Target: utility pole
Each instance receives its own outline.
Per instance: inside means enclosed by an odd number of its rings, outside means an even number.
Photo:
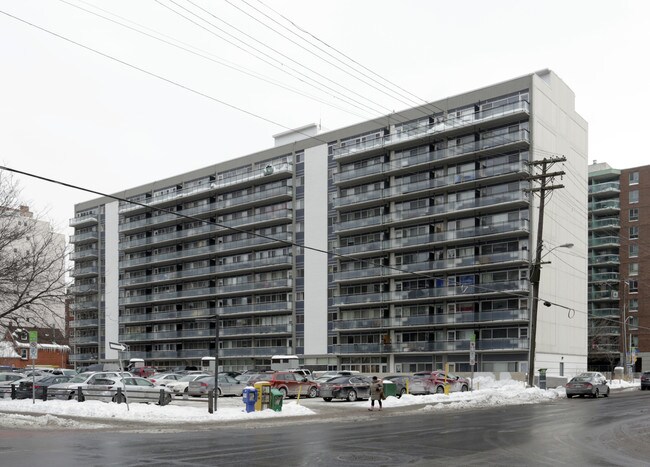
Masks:
[[[532,295],[531,312],[529,330],[529,350],[528,373],[528,385],[532,387],[534,379],[534,370],[537,322],[539,295],[539,286],[541,271],[541,264],[543,245],[543,232],[545,201],[547,194],[556,189],[564,188],[564,185],[552,184],[555,177],[564,175],[565,171],[549,172],[549,170],[555,163],[567,161],[565,157],[553,157],[531,162],[530,165],[534,167],[541,166],[541,174],[537,175],[531,175],[528,181],[535,182],[539,182],[540,186],[536,188],[531,188],[528,192],[535,193],[539,193],[540,199],[537,233],[536,253],[534,262],[531,266],[530,275],[530,281],[532,285]]]

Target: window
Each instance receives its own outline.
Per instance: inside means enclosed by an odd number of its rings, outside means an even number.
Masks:
[[[639,245],[634,243],[633,244],[629,244],[629,257],[638,257],[639,253]]]
[[[630,172],[629,175],[629,185],[634,185],[639,183],[639,172]]]
[[[637,226],[633,226],[629,228],[629,239],[631,240],[640,238],[639,237],[639,227]]]
[[[629,210],[629,221],[638,221],[639,219],[639,210],[638,208],[634,208]]]
[[[638,280],[634,279],[628,281],[629,292],[632,293],[637,293],[638,291]]]
[[[629,304],[628,308],[630,312],[634,312],[638,311],[638,309],[639,303],[637,298],[634,298],[629,300]]]
[[[639,201],[639,191],[637,190],[631,190],[629,193],[629,203],[631,204],[640,202]]]
[[[634,275],[638,275],[639,271],[639,264],[637,263],[630,263],[629,266],[629,274],[630,276]]]

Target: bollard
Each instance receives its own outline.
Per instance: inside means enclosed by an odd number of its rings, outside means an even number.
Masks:
[[[48,400],[47,387],[48,386],[43,386],[42,389],[43,390],[42,399],[43,401],[47,401]]]
[[[16,391],[15,384],[11,384],[11,398],[12,400],[16,399]]]
[[[165,404],[165,400],[164,395],[165,393],[163,389],[160,389],[159,394],[159,400],[158,404],[161,406],[164,406]]]
[[[214,412],[213,408],[214,406],[214,391],[208,391],[207,395],[208,397],[208,412],[211,414],[215,413]]]
[[[299,386],[298,390],[297,399],[297,404],[300,404],[300,398],[301,394],[302,386]]]
[[[84,399],[83,391],[81,386],[79,386],[78,389],[77,398],[78,402],[84,402],[85,398]]]
[[[120,404],[122,403],[122,388],[120,387],[117,388],[116,399],[117,403]]]

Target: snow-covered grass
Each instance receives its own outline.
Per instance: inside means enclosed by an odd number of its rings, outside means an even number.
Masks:
[[[217,413],[209,414],[205,405],[187,404],[177,401],[163,407],[155,405],[131,404],[128,409],[126,405],[93,401],[83,402],[55,400],[49,401],[13,400],[0,398],[0,411],[5,412],[0,418],[0,427],[22,426],[76,428],[101,428],[103,421],[133,422],[141,425],[167,423],[172,427],[180,423],[208,425],[226,421],[251,421],[265,419],[296,417],[326,413],[338,404],[326,403],[319,399],[311,401],[284,401],[281,413],[268,410],[258,412],[246,413],[240,398],[231,398],[221,401]],[[400,398],[389,397],[382,403],[386,410],[424,404],[423,411],[442,410],[457,410],[471,408],[539,403],[566,397],[564,388],[560,387],[543,390],[535,387],[527,389],[525,383],[502,377],[499,381],[492,377],[479,375],[473,381],[474,390],[469,392],[456,392],[448,394],[412,395],[407,394]],[[613,380],[609,386],[613,389],[621,389],[639,387],[639,381],[631,383],[621,380]],[[359,401],[352,403],[344,403],[346,409],[370,407],[369,401]],[[65,417],[84,418],[82,423]]]

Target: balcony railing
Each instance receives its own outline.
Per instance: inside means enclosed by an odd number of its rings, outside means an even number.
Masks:
[[[183,198],[205,192],[214,191],[230,186],[261,179],[269,176],[265,169],[260,169],[242,174],[238,174],[232,177],[222,178],[217,177],[215,181],[190,188],[177,190],[173,192],[137,201],[140,204],[128,203],[123,203],[119,208],[119,213],[122,213],[142,208],[141,205],[152,206],[165,202],[178,200]],[[282,163],[271,166],[273,167],[272,174],[293,174],[293,163]]]
[[[617,236],[606,236],[608,237],[603,237],[589,238],[588,247],[612,246],[620,246],[620,238]]]
[[[100,269],[96,266],[89,266],[91,267],[75,268],[74,268],[71,275],[74,277],[79,277],[89,275],[97,275],[99,270]]]
[[[224,348],[219,350],[220,357],[228,358],[231,357],[263,357],[268,356],[269,358],[274,355],[292,355],[294,351],[289,347],[244,347],[242,348]]]
[[[620,211],[620,200],[616,199],[611,199],[613,200],[608,200],[588,203],[588,209],[593,212],[602,211]]]
[[[604,219],[590,220],[588,225],[590,230],[601,229],[616,229],[620,228],[620,220],[617,218],[607,218],[609,219]]]
[[[77,311],[92,310],[98,309],[98,305],[99,305],[98,301],[85,301],[83,302],[76,302],[70,305],[70,309],[73,311]]]
[[[89,343],[98,343],[99,338],[98,334],[93,336],[74,336],[70,338],[70,343],[74,345],[84,344]]]
[[[270,302],[251,305],[239,305],[219,307],[217,311],[220,316],[225,315],[241,314],[278,313],[285,313],[293,311],[293,307],[291,302]]]
[[[589,265],[604,264],[620,264],[620,255],[607,254],[605,255],[593,255],[588,258]]]
[[[382,137],[368,140],[355,144],[346,143],[345,147],[337,147],[333,148],[333,153],[334,159],[339,159],[360,152],[388,147],[401,143],[408,142],[468,126],[504,117],[505,116],[517,113],[529,113],[529,104],[525,101],[520,101],[514,103],[508,104],[488,110],[476,112],[470,115],[465,115],[458,117],[452,116],[448,116],[446,120],[406,131],[393,134],[389,134]]]
[[[75,217],[70,219],[69,224],[70,227],[81,227],[85,225],[95,224],[99,221],[97,215],[87,215],[89,216]]]
[[[357,344],[342,344],[333,346],[333,350],[335,354],[367,354],[390,353],[402,353],[407,352],[411,353],[426,352],[468,352],[470,348],[470,342],[468,341],[422,341],[408,342],[396,344],[363,343]],[[489,339],[476,341],[476,350],[488,351],[507,350],[527,350],[529,344],[527,338],[504,338],[502,339]]]
[[[589,310],[588,316],[596,318],[603,317],[614,317],[618,318],[621,314],[621,310],[618,308],[598,308]]]
[[[163,312],[147,313],[127,315],[120,316],[119,321],[121,323],[152,322],[159,322],[169,320],[174,320],[185,319],[194,320],[198,318],[203,318],[213,316],[215,315],[215,308],[205,308],[203,309],[197,309]]]
[[[83,284],[71,286],[69,289],[69,292],[76,295],[80,295],[94,293],[98,292],[98,284],[95,283],[91,284]]]
[[[224,336],[234,336],[276,334],[288,334],[292,332],[292,325],[288,324],[278,324],[274,325],[252,326],[221,327],[220,334]]]
[[[339,320],[332,323],[333,330],[337,331],[359,329],[385,329],[409,327],[416,327],[438,325],[447,325],[509,321],[527,321],[529,314],[527,309],[515,309],[513,310],[504,310],[489,312],[465,312],[431,315],[414,316],[395,318],[382,318],[351,320]]]
[[[617,272],[606,272],[604,273],[591,273],[589,280],[591,282],[620,282],[620,274]]]
[[[589,186],[588,190],[589,194],[594,194],[607,192],[616,193],[620,192],[620,184],[619,180],[614,182],[609,182],[594,184]]]
[[[70,243],[78,243],[95,240],[98,240],[100,234],[96,231],[91,231],[93,232],[88,232],[72,235],[69,237]]]
[[[528,292],[529,281],[521,280],[523,281],[510,281],[494,282],[477,285],[471,284],[446,287],[425,288],[413,290],[390,292],[334,296],[332,300],[332,306],[340,306],[391,302],[395,301],[399,302],[404,301],[448,297],[494,294],[509,292]]]
[[[74,261],[91,258],[96,258],[99,252],[97,248],[92,248],[79,251],[74,251],[69,254],[69,259]]]
[[[69,326],[72,328],[95,327],[99,326],[99,320],[97,319],[73,319],[75,320],[71,320]]]

